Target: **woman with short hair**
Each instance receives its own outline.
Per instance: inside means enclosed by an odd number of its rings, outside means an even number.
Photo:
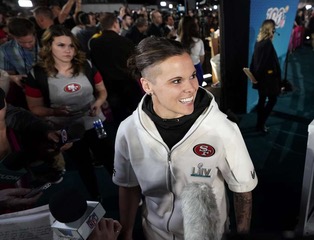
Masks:
[[[230,190],[234,192],[237,226],[238,232],[244,233],[249,231],[251,215],[252,198],[251,193],[257,183],[255,171],[239,129],[236,124],[228,120],[226,115],[221,112],[211,93],[199,86],[194,65],[188,51],[177,41],[164,38],[149,37],[142,40],[136,48],[135,54],[128,60],[128,66],[140,81],[143,89],[146,93],[134,113],[121,123],[116,137],[114,171],[113,180],[119,187],[120,219],[122,226],[121,239],[132,239],[132,232],[137,209],[142,195],[144,196],[142,216],[145,237],[150,240],[173,239],[220,239],[228,228],[228,214],[227,207],[228,203],[225,186],[225,180]],[[205,188],[203,197],[196,197],[197,191]],[[199,199],[204,199],[206,204],[199,203]]]

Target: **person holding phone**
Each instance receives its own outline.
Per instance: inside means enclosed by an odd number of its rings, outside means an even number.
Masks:
[[[56,183],[61,181],[65,171],[65,164],[62,153],[72,147],[72,143],[67,142],[61,146],[61,133],[59,130],[55,130],[45,121],[35,116],[29,111],[22,108],[15,107],[6,103],[4,91],[0,87],[0,160],[5,168],[9,169],[14,166],[14,168],[26,168],[29,174],[26,175],[27,181],[27,186],[37,186],[48,182],[52,182]],[[3,184],[4,188],[8,187],[7,184]]]
[[[113,154],[114,150],[113,137],[99,138],[94,128],[94,122],[99,121],[104,122],[105,117],[100,108],[105,102],[107,98],[107,92],[100,73],[87,61],[84,53],[80,50],[79,43],[70,30],[60,25],[53,25],[44,32],[42,39],[42,47],[39,53],[40,57],[39,63],[33,68],[28,76],[25,88],[26,98],[30,111],[34,114],[49,122],[56,129],[66,129],[76,124],[83,124],[85,132],[80,140],[73,143],[73,147],[69,149],[66,153],[77,165],[79,173],[86,187],[90,194],[90,200],[100,200],[101,196],[98,187],[97,178],[94,171],[93,160],[103,163],[109,173],[112,174],[113,168]]]
[[[31,197],[25,197],[30,191],[31,193],[31,189],[27,188],[10,188],[6,189],[0,190],[0,210],[4,211],[8,209],[13,210],[21,210],[29,207],[36,203],[39,198],[41,197],[42,193],[43,192],[39,192]]]
[[[19,210],[32,205],[39,199],[42,194],[39,192],[31,197],[25,199],[25,195],[31,192],[31,189],[27,188],[9,188],[5,189],[0,189],[0,211],[5,212],[8,210]],[[11,151],[10,146],[7,135],[7,127],[5,119],[7,108],[4,91],[0,87],[0,161],[5,156]]]

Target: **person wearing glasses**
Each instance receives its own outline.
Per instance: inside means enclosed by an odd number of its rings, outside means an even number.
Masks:
[[[35,25],[29,20],[25,18],[14,17],[8,20],[8,30],[13,39],[4,44],[0,46],[0,69],[5,71],[9,74],[9,78],[11,82],[10,90],[7,97],[7,101],[13,105],[18,105],[22,107],[26,107],[26,103],[24,94],[22,90],[23,85],[22,80],[28,73],[32,67],[34,63],[36,63],[38,59],[38,55],[39,47],[36,35]]]
[[[264,133],[268,133],[268,128],[265,123],[277,101],[277,97],[281,91],[281,71],[276,51],[274,47],[272,42],[276,31],[275,26],[276,26],[274,20],[268,19],[263,22],[258,34],[253,53],[250,69],[257,81],[257,83],[253,84],[253,88],[257,89],[259,97],[257,107],[257,119],[256,130]],[[266,103],[266,98],[268,100]]]

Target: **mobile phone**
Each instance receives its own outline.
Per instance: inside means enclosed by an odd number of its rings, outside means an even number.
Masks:
[[[32,189],[29,193],[24,196],[26,198],[30,198],[38,194],[38,193],[43,191],[47,189],[51,186],[51,185],[50,181],[49,183],[47,183],[39,187]]]

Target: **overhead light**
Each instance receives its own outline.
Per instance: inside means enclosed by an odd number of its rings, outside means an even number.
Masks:
[[[173,8],[173,4],[169,4],[169,9],[172,9]]]
[[[20,7],[33,7],[33,4],[31,0],[19,0],[18,3]]]
[[[312,8],[312,5],[307,5],[305,6],[306,10],[308,10]]]
[[[161,1],[160,4],[161,7],[166,7],[167,3],[165,1]]]
[[[214,10],[218,9],[218,7],[219,6],[215,5],[213,7]]]

